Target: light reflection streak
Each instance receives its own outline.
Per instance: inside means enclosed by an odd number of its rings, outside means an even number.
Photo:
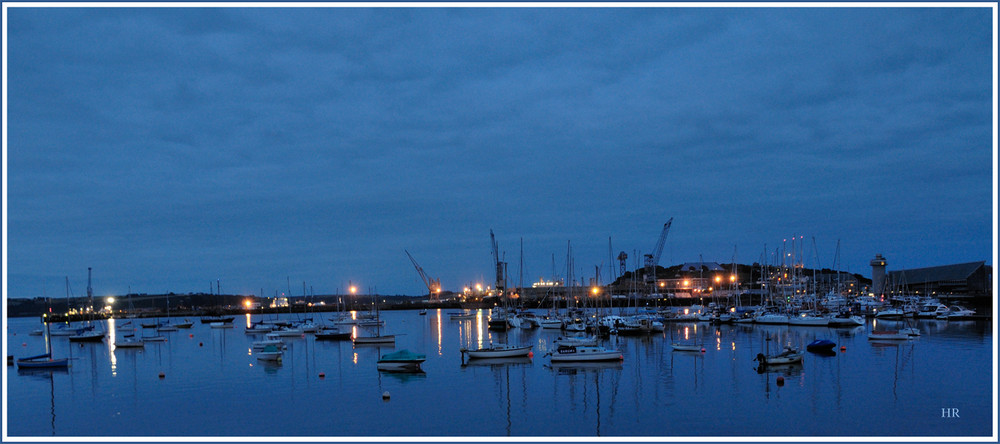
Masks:
[[[476,336],[477,348],[483,348],[483,341],[484,341],[482,324],[483,326],[483,311],[481,310],[477,310],[476,319]]]
[[[251,319],[251,315],[250,313],[246,313],[245,315],[246,323],[246,328],[251,328],[252,326]]]
[[[116,320],[113,318],[108,318],[108,322],[107,326],[109,337],[108,335],[109,352],[112,378],[117,375],[117,365],[116,356],[114,352],[116,348],[115,346],[116,336],[116,331],[115,324]]]
[[[440,308],[436,310],[437,318],[436,316],[437,330],[437,337],[438,355],[441,356],[443,355],[442,350],[442,327],[441,310]]]

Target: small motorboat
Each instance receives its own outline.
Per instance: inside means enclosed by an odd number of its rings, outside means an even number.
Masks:
[[[262,350],[269,346],[273,346],[280,349],[284,349],[285,345],[278,335],[272,333],[265,335],[265,340],[256,341],[252,342],[251,346],[252,350]]]
[[[420,364],[426,360],[426,354],[417,354],[406,349],[382,355],[377,362],[377,369],[385,371],[421,371]]]
[[[694,344],[688,344],[672,343],[671,348],[675,351],[693,351],[698,352],[702,350],[701,346]]]
[[[905,332],[903,332],[896,330],[888,330],[876,331],[874,330],[868,333],[868,340],[894,340],[906,340],[910,339],[910,335]]]
[[[127,336],[120,339],[116,339],[114,343],[115,348],[144,348],[145,343],[142,339],[138,339],[131,335],[132,336]]]
[[[754,360],[758,362],[760,367],[765,367],[775,365],[785,365],[802,363],[803,359],[803,354],[797,350],[789,347],[785,347],[784,351],[778,354],[769,356],[762,353],[759,353]]]
[[[811,352],[818,353],[824,353],[831,352],[836,345],[835,343],[829,340],[825,339],[818,339],[813,341],[806,346],[806,350]]]
[[[569,337],[558,337],[552,342],[557,346],[596,346],[598,342],[597,336],[571,336]]]
[[[263,361],[281,361],[283,356],[283,351],[274,345],[268,345],[259,352],[256,352],[257,359]]]

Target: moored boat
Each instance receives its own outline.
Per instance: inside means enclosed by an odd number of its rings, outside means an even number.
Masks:
[[[274,345],[266,345],[260,352],[256,352],[255,354],[258,360],[267,361],[281,361],[283,357],[283,351]]]
[[[554,351],[549,353],[552,362],[589,361],[602,361],[623,360],[623,355],[621,351],[594,346],[568,346],[564,345],[559,347]]]
[[[342,330],[336,327],[323,327],[314,334],[316,340],[349,340],[352,333],[350,329]]]
[[[784,365],[801,363],[803,360],[803,353],[795,349],[787,347],[781,353],[774,355],[767,355],[760,353],[753,359],[758,362],[760,367],[765,367],[775,365]]]
[[[703,348],[700,346],[695,344],[691,344],[671,343],[671,347],[673,351],[699,351]]]
[[[462,353],[469,356],[469,358],[500,358],[515,357],[530,356],[532,350],[532,346],[515,346],[504,344],[491,344],[487,347],[472,350],[468,349],[461,349]]]
[[[868,340],[905,340],[910,339],[910,335],[901,332],[897,330],[885,330],[877,331],[873,330],[868,333]]]
[[[53,368],[51,369],[66,368],[69,366],[69,358],[52,359],[51,353],[44,354],[18,359],[16,360],[18,368],[30,368],[34,369]]]
[[[834,342],[826,339],[817,339],[810,343],[806,346],[806,350],[812,352],[830,352],[836,345]]]
[[[382,355],[378,361],[376,366],[378,370],[391,371],[420,371],[420,364],[426,360],[426,354],[417,354],[405,349],[399,351]]]

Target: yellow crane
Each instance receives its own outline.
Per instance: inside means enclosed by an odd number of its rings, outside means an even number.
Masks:
[[[426,274],[422,268],[408,251],[404,249],[405,252],[413,264],[416,270],[427,287],[429,292],[430,301],[435,302],[437,301],[441,290],[440,280],[431,278]]]

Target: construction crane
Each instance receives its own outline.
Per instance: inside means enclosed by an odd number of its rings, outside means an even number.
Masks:
[[[432,302],[436,302],[441,291],[440,279],[433,279],[428,276],[408,251],[404,249],[405,252],[413,264],[416,270],[427,287],[429,291],[429,297]]]
[[[501,261],[499,255],[498,246],[492,229],[490,229],[490,234],[493,258],[496,268],[496,280],[495,287],[498,297],[502,295],[505,289],[506,280],[505,275],[506,263]]]
[[[619,255],[617,257],[619,264],[619,276],[624,276],[626,272],[628,255],[624,251],[620,251]]]
[[[646,272],[645,275],[645,283],[655,283],[655,267],[658,266],[659,261],[673,218],[671,217],[664,225],[661,234],[653,251],[653,254],[648,254],[644,255]]]

